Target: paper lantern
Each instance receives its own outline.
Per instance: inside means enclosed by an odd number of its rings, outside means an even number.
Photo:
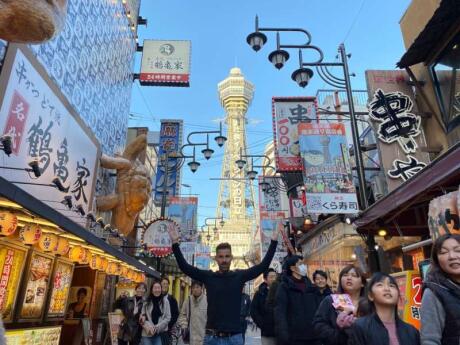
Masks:
[[[122,266],[121,269],[121,276],[125,278],[127,278],[127,275],[129,271],[128,267],[124,266]]]
[[[136,277],[135,281],[136,283],[140,283],[142,280],[142,274],[138,272],[136,273]]]
[[[135,272],[136,271],[131,270],[130,268],[127,275],[127,278],[130,280],[134,280]]]
[[[18,222],[17,218],[13,213],[5,211],[1,211],[3,212],[0,212],[0,234],[4,236],[11,236],[15,232],[17,228]]]
[[[73,261],[74,262],[80,262],[86,254],[85,250],[83,247],[79,246],[74,246],[76,247],[71,248],[69,252],[69,259]]]
[[[106,273],[110,275],[116,275],[117,269],[117,263],[113,262],[109,262],[106,270]]]
[[[70,249],[69,241],[66,238],[58,236],[58,241],[54,250],[55,253],[59,255],[63,256],[67,255]]]
[[[45,233],[43,234],[42,234],[39,240],[38,244],[41,249],[46,252],[50,252],[53,251],[57,244],[58,240],[58,239],[57,235],[50,233]]]
[[[28,224],[29,225],[26,225],[22,228],[21,229],[19,233],[19,237],[22,242],[27,245],[33,245],[38,243],[42,234],[42,232],[41,228],[37,225],[36,224],[32,225]]]
[[[101,260],[100,256],[96,255],[92,255],[90,260],[89,263],[90,268],[94,270],[98,269],[99,266],[100,268]]]
[[[91,253],[88,249],[84,248],[83,248],[85,253],[81,260],[78,262],[81,264],[89,264],[90,261],[92,257]]]
[[[141,275],[141,281],[139,282],[145,282],[146,278],[145,274],[143,272]]]
[[[105,272],[107,271],[108,265],[109,263],[107,258],[103,257],[101,257],[101,261],[100,263],[99,270]]]

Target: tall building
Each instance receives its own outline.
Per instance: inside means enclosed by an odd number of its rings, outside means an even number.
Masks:
[[[246,172],[252,168],[249,161],[243,169],[239,169],[235,162],[240,158],[240,153],[246,155],[246,135],[245,130],[247,110],[253,98],[254,90],[254,85],[245,79],[239,68],[232,68],[228,77],[218,84],[220,102],[226,112],[227,139],[221,175],[222,179],[220,187],[217,209],[217,217],[224,216],[225,224],[211,243],[212,253],[215,253],[215,248],[218,243],[227,242],[231,244],[234,258],[234,268],[247,268],[244,256],[249,252],[256,227],[256,218],[254,214],[255,201],[253,188],[250,181],[246,178]]]

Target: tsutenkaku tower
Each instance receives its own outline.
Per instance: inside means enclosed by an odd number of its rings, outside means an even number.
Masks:
[[[225,151],[222,169],[217,211],[217,217],[224,216],[225,224],[223,228],[219,230],[219,236],[212,241],[212,253],[214,254],[215,246],[221,242],[229,242],[232,246],[232,250],[234,258],[234,268],[247,268],[243,257],[251,248],[253,235],[256,230],[254,189],[245,176],[250,164],[246,164],[243,169],[239,169],[235,162],[240,158],[240,152],[247,155],[246,138],[246,112],[253,98],[254,90],[254,85],[245,79],[239,68],[232,68],[228,77],[218,84],[220,102],[226,112],[225,122],[227,126],[227,141],[225,145]]]

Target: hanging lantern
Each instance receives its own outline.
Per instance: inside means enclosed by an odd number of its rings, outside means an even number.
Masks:
[[[142,274],[139,272],[136,273],[136,278],[135,282],[138,283],[140,283],[142,280]]]
[[[58,236],[58,241],[56,247],[55,246],[54,252],[59,255],[63,256],[67,255],[70,249],[70,246],[68,241],[66,238]]]
[[[17,218],[13,213],[5,211],[1,211],[3,212],[0,212],[0,234],[4,236],[11,236],[15,232],[17,228],[18,222]]]
[[[142,272],[140,282],[143,283],[141,282],[145,282],[146,278],[145,274],[143,273]]]
[[[96,270],[100,267],[101,263],[101,257],[98,255],[92,255],[91,258],[90,262],[89,260],[89,265],[91,269]]]
[[[84,249],[84,253],[85,253],[81,260],[78,262],[81,264],[89,264],[90,261],[92,256],[90,251],[88,250],[89,249],[83,248]]]
[[[33,245],[38,243],[42,234],[42,230],[41,229],[38,225],[34,224],[33,225],[29,224],[21,228],[20,232],[19,233],[19,237],[22,242],[27,245]]]
[[[58,240],[58,239],[57,235],[50,233],[46,233],[42,234],[39,240],[38,244],[40,248],[41,249],[46,252],[50,252],[53,251],[57,244]]]
[[[115,275],[117,271],[117,263],[113,262],[109,262],[108,265],[107,270],[106,268],[106,273],[110,275]]]
[[[135,271],[134,271],[131,269],[129,269],[127,276],[128,279],[130,280],[134,280]]]
[[[69,259],[73,261],[74,262],[80,262],[86,254],[84,248],[80,246],[76,246],[72,248],[71,248],[69,252]]]
[[[103,257],[101,257],[101,260],[100,265],[98,269],[101,271],[106,272],[108,267],[108,265],[109,263],[107,258]]]
[[[121,269],[121,276],[125,278],[127,278],[127,276],[129,271],[128,267],[124,266],[122,266]]]

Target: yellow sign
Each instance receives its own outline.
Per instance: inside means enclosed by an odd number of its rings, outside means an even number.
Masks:
[[[62,261],[57,261],[52,283],[52,289],[49,307],[48,312],[48,317],[60,316],[64,316],[66,310],[67,302],[68,297],[73,274],[73,264]]]
[[[401,319],[419,329],[420,329],[420,312],[422,293],[422,281],[418,271],[405,271],[403,272],[392,274],[392,275],[397,281],[400,292],[400,296],[403,297],[398,305],[398,313]]]
[[[60,338],[61,332],[61,325],[56,327],[32,328],[28,329],[6,331],[6,343],[9,345],[44,345],[42,344],[51,345],[59,345]]]

